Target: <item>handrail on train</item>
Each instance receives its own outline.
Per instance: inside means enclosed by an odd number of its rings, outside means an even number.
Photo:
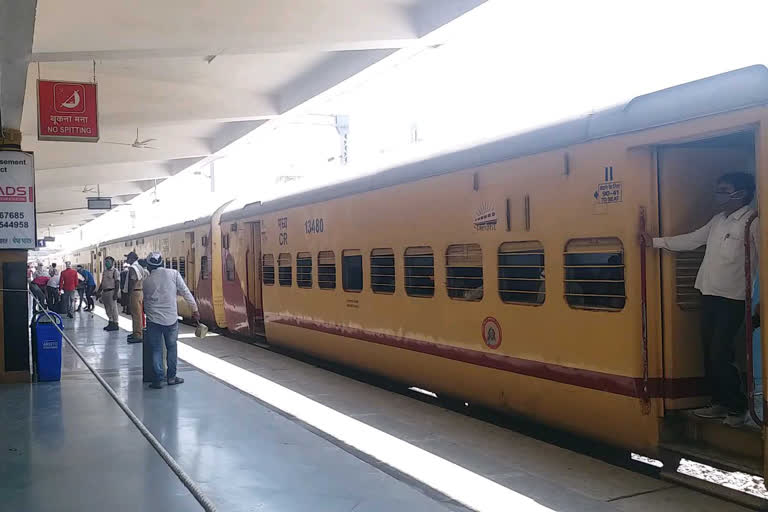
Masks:
[[[748,407],[749,413],[753,421],[758,425],[763,425],[763,419],[759,417],[756,410],[754,400],[755,393],[754,378],[753,346],[752,299],[752,288],[753,282],[751,268],[751,228],[752,224],[758,217],[757,212],[753,212],[748,219],[745,228],[744,240],[745,256],[745,328],[747,384],[748,396]]]
[[[643,374],[641,395],[644,405],[643,410],[644,414],[650,414],[649,369],[648,336],[647,317],[647,248],[645,243],[641,238],[640,249],[641,310],[642,350]],[[640,233],[647,233],[647,216],[645,207],[640,207],[639,223]]]

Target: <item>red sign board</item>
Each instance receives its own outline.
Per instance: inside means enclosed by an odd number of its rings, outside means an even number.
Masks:
[[[93,83],[82,83],[38,80],[38,140],[97,142],[99,138],[97,107],[97,85]]]

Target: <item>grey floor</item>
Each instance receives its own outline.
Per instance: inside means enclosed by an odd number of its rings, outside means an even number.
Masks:
[[[420,512],[455,510],[460,508],[393,477],[228,386],[182,363],[179,374],[187,380],[183,385],[159,390],[147,390],[141,379],[141,345],[125,344],[126,331],[103,332],[104,320],[82,312],[73,320],[65,320],[65,328],[92,365],[96,367],[166,448],[218,506],[220,511],[291,511]],[[65,349],[62,382],[0,386],[0,509],[32,512],[201,510],[199,505],[70,349]]]

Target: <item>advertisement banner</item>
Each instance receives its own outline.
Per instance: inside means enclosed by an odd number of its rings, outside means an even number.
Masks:
[[[34,179],[34,162],[32,153],[17,151],[0,151],[0,249],[25,249],[34,250],[37,242],[36,231]]]
[[[93,83],[81,83],[44,80],[38,80],[38,140],[97,142],[99,138],[97,99],[97,85]]]

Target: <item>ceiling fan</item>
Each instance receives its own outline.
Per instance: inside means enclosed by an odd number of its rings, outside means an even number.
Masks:
[[[155,147],[149,146],[147,145],[152,142],[158,140],[154,138],[142,140],[139,139],[139,131],[137,127],[136,132],[136,138],[134,142],[129,144],[130,143],[110,142],[106,141],[103,143],[108,144],[130,146],[139,149],[159,149]]]

